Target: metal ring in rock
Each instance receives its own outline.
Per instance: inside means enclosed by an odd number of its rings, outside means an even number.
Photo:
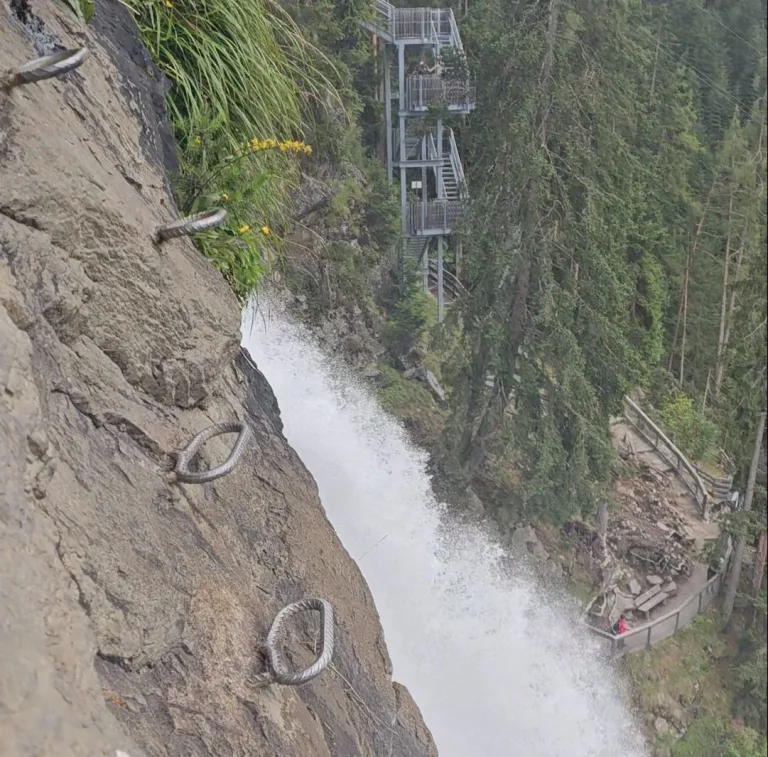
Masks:
[[[308,598],[288,605],[281,610],[274,619],[265,644],[260,647],[270,670],[255,677],[254,686],[261,687],[274,683],[292,686],[300,685],[309,681],[321,674],[331,661],[334,651],[335,631],[332,605],[327,601],[319,598]],[[307,611],[318,611],[321,615],[321,623],[320,654],[312,665],[302,670],[294,672],[290,670],[287,662],[277,645],[279,637],[287,620],[294,615]]]
[[[246,423],[234,422],[213,425],[199,432],[186,447],[177,454],[175,469],[177,479],[187,483],[204,484],[217,479],[231,472],[238,464],[252,435],[250,427]],[[208,471],[194,472],[189,470],[189,464],[196,455],[203,444],[210,439],[228,433],[240,433],[230,454],[224,463]]]
[[[65,50],[54,54],[33,60],[12,71],[9,80],[5,86],[8,88],[41,81],[61,76],[77,68],[85,61],[89,54],[88,48],[83,48]]]
[[[164,241],[183,236],[191,235],[220,225],[227,218],[227,211],[222,208],[218,208],[183,218],[177,221],[166,224],[158,228],[157,233],[157,237],[159,241]]]

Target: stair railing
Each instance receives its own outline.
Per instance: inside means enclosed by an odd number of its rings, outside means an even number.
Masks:
[[[460,199],[468,199],[464,170],[459,154],[453,129],[448,129],[449,151],[451,166],[456,180]]]

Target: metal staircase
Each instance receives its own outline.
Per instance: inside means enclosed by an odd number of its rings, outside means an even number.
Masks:
[[[386,129],[387,176],[392,182],[396,170],[399,175],[404,255],[417,259],[422,270],[425,291],[436,293],[440,321],[447,298],[453,301],[465,291],[459,279],[444,268],[445,245],[454,234],[454,228],[468,201],[464,172],[453,131],[444,128],[440,110],[455,114],[469,114],[474,108],[474,89],[465,70],[413,74],[413,59],[406,66],[406,51],[412,47],[420,48],[420,55],[429,47],[437,62],[446,48],[463,57],[463,47],[452,9],[433,8],[400,8],[385,0],[377,0],[374,18],[363,25],[382,43]],[[434,128],[428,128],[424,116],[438,110]],[[460,240],[455,237],[451,243],[456,249],[457,266],[460,258]],[[393,52],[396,60],[397,87],[393,87]],[[436,260],[430,260],[430,249],[436,250]]]
[[[432,45],[438,48],[451,47],[464,51],[455,18],[452,9],[422,8],[398,8],[386,0],[377,0],[374,20],[362,24],[370,31],[377,34],[388,43]]]
[[[440,275],[437,260],[429,260],[428,254],[430,241],[430,237],[405,237],[403,247],[403,257],[415,261],[421,268],[424,279],[424,290],[436,296],[439,284]],[[451,272],[443,267],[443,283],[445,302],[446,307],[450,305],[468,292],[461,281]]]

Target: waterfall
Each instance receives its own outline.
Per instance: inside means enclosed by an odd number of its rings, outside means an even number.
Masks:
[[[523,569],[504,570],[500,564],[501,550],[478,529],[452,524],[431,492],[424,453],[410,444],[402,428],[381,409],[375,399],[331,358],[323,354],[306,332],[279,312],[249,310],[244,317],[243,343],[269,381],[280,404],[285,434],[317,482],[323,506],[347,551],[358,563],[368,583],[379,612],[396,679],[408,687],[436,741],[441,757],[615,757],[643,757],[646,753],[620,681],[582,625],[572,605],[554,596],[545,597]]]

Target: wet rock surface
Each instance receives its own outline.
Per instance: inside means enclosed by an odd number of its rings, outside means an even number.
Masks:
[[[185,239],[154,245],[155,227],[176,216],[163,168],[169,168],[169,126],[160,107],[162,86],[152,79],[126,16],[115,1],[103,1],[91,26],[84,30],[70,14],[47,2],[31,3],[31,11],[64,47],[88,46],[92,55],[75,75],[0,93],[0,632],[0,751],[3,757],[125,755],[332,757],[435,756],[432,739],[407,691],[391,682],[391,667],[376,611],[366,584],[325,518],[312,478],[283,437],[276,400],[252,360],[240,353],[238,304],[222,280]],[[330,600],[336,612],[337,642],[333,667],[302,688],[254,688],[250,679],[264,668],[256,649],[282,605],[313,594]],[[236,472],[204,487],[174,483],[169,475],[174,453],[211,422],[248,421],[255,435]],[[9,5],[0,5],[0,70],[36,57],[34,42]],[[317,626],[298,617],[286,645],[288,659],[298,667],[312,661]],[[221,462],[229,452],[232,436],[213,439],[203,450],[203,467]]]

